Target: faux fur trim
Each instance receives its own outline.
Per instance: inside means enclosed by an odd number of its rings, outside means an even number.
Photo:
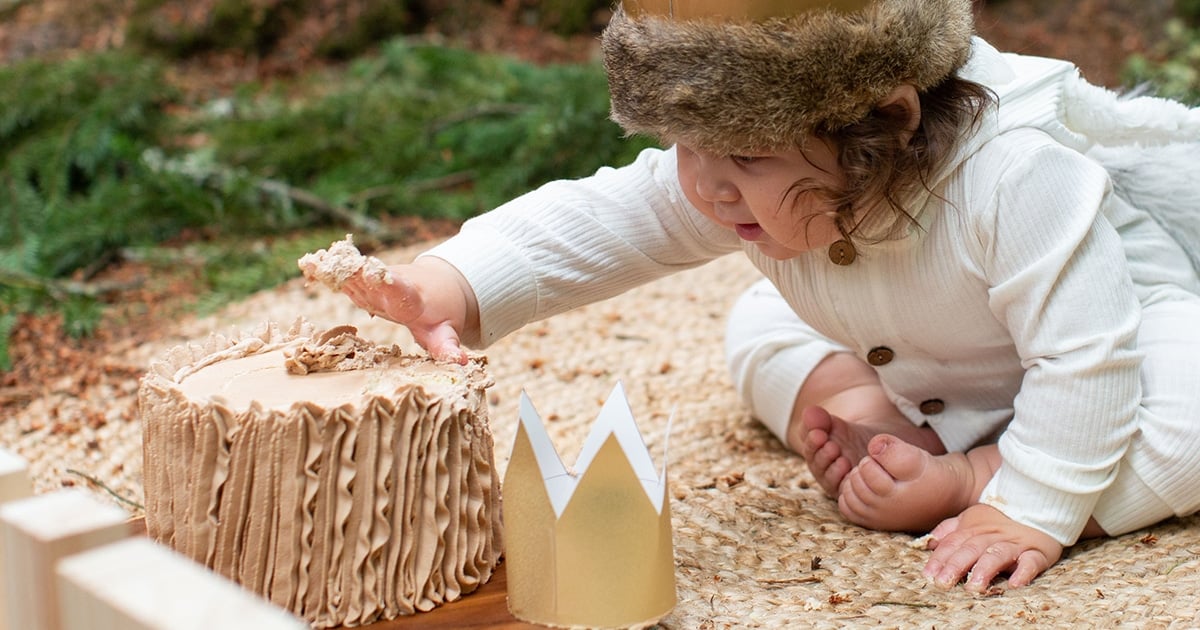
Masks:
[[[1200,144],[1194,141],[1148,146],[1095,147],[1086,154],[1104,166],[1112,178],[1115,193],[1137,208],[1145,210],[1157,222],[1181,245],[1196,271],[1200,274],[1200,165],[1195,156],[1200,155]]]
[[[682,142],[694,148],[723,155],[796,147],[814,131],[836,129],[861,120],[899,85],[909,83],[922,90],[935,86],[962,66],[969,56],[973,24],[971,0],[879,0],[859,11],[812,10],[789,17],[758,22],[701,20],[681,21],[647,14],[634,18],[618,8],[602,37],[602,48],[612,100],[612,118],[630,133],[650,135],[665,142]]]
[[[1143,145],[1157,145],[1183,142],[1200,143],[1200,108],[1191,108],[1179,102],[1152,96],[1123,97],[1115,92],[1090,84],[1080,77],[1065,82],[1060,117],[1068,128],[1087,137],[1091,141],[1108,146],[1136,144]]]

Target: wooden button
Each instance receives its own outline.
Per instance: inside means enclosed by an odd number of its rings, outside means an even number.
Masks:
[[[886,347],[880,346],[870,350],[867,355],[867,359],[869,364],[877,367],[886,365],[892,361],[895,357],[894,351]]]
[[[839,240],[832,244],[829,249],[828,254],[831,261],[840,266],[848,266],[854,262],[857,254],[853,244],[845,240]]]
[[[919,408],[922,413],[926,415],[936,415],[942,413],[945,408],[945,404],[943,400],[939,399],[931,399],[923,402],[919,405]]]

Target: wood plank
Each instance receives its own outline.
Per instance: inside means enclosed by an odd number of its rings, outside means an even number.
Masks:
[[[297,630],[309,630],[309,624],[175,551],[141,536],[102,546],[64,559],[58,563],[59,611],[63,630]]]
[[[406,630],[410,629],[431,630],[529,630],[545,628],[542,626],[523,622],[510,615],[507,606],[507,587],[505,566],[502,562],[496,569],[489,581],[474,592],[456,601],[439,607],[431,611],[379,622],[359,627],[371,630]],[[143,518],[132,522],[136,534],[145,535],[145,527]]]
[[[10,451],[0,448],[0,504],[15,500],[27,498],[32,496],[32,485],[26,461]]]
[[[21,602],[5,611],[9,628],[25,630],[56,630],[60,628],[55,577],[55,564],[62,558],[129,536],[128,515],[119,508],[102,502],[87,491],[78,489],[59,491],[7,503],[0,507],[0,555],[3,559],[2,574],[21,578],[7,580],[6,595],[8,602]]]
[[[27,462],[12,452],[0,448],[0,504],[32,496],[32,485]],[[7,574],[2,571],[4,560],[2,545],[0,545],[0,630],[9,630],[8,619],[8,606],[6,597],[7,589]]]

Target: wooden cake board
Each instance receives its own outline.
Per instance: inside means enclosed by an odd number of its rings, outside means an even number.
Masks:
[[[373,630],[402,630],[419,628],[423,630],[525,630],[545,627],[516,620],[508,611],[505,564],[501,563],[495,570],[490,581],[472,593],[455,602],[440,606],[432,611],[374,623],[364,627]]]

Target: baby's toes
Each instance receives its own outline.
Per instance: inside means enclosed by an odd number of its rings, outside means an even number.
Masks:
[[[842,452],[840,446],[834,442],[827,442],[819,448],[813,449],[810,455],[806,459],[810,467],[814,472],[823,476],[826,472],[838,459],[842,458]]]
[[[890,472],[869,455],[863,459],[848,478],[853,480],[856,492],[865,499],[870,498],[887,498],[896,490],[897,482]]]
[[[931,457],[927,452],[894,436],[886,434],[880,434],[873,437],[867,446],[871,461],[875,462],[879,471],[893,481],[899,480],[906,481],[917,479],[925,472]]]
[[[803,422],[793,422],[789,428],[789,442],[806,460],[810,460],[817,451],[831,443],[829,432],[825,429],[812,427],[808,424]]]
[[[852,469],[850,462],[844,457],[840,457],[831,463],[825,471],[825,486],[827,493],[830,497],[836,497],[844,479]]]
[[[840,488],[840,492],[837,498],[839,511],[848,521],[857,525],[869,528],[875,528],[875,517],[878,513],[878,504],[880,497],[868,488],[856,468],[847,474]]]
[[[846,475],[852,467],[849,462],[842,454],[840,446],[833,442],[828,442],[805,459],[811,472],[829,496],[836,497],[837,489]]]

